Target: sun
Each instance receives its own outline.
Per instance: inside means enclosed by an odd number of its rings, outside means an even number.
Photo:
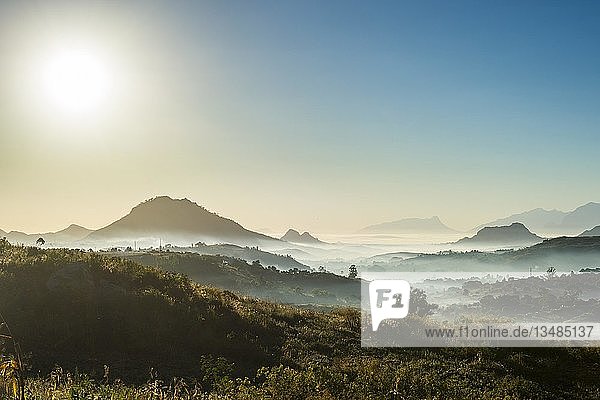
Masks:
[[[86,115],[100,110],[109,99],[112,85],[110,72],[105,60],[97,54],[88,49],[62,49],[49,54],[43,62],[41,78],[41,87],[45,101],[57,111],[69,115]]]

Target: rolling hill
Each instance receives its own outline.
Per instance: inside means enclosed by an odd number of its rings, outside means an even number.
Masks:
[[[295,268],[299,270],[309,270],[310,267],[297,261],[291,256],[272,253],[261,250],[256,247],[245,247],[229,244],[223,244],[207,245],[202,243],[198,243],[192,248],[174,248],[175,251],[186,252],[188,251],[206,255],[220,255],[240,259],[249,262],[259,261],[263,266],[274,266],[281,270],[287,270]]]
[[[234,291],[241,294],[288,304],[306,304],[336,306],[358,306],[360,302],[360,281],[328,273],[313,273],[303,270],[280,271],[265,264],[249,263],[243,260],[221,255],[212,255],[188,253],[161,253],[155,252],[141,253],[133,253],[121,252],[118,256],[147,266],[158,267],[163,270],[185,274],[196,282],[213,286],[221,289]]]
[[[309,357],[313,350],[351,340],[358,344],[358,331],[340,330],[339,322],[324,315],[242,297],[230,292],[195,284],[183,275],[143,266],[133,261],[74,250],[13,246],[0,239],[0,298],[2,315],[25,352],[32,355],[28,362],[35,371],[50,371],[57,364],[69,370],[91,371],[108,364],[113,374],[130,379],[145,381],[150,367],[160,367],[167,376],[201,376],[203,369],[220,357],[232,368],[228,373],[252,373],[262,366],[296,363],[304,354]],[[191,255],[205,261],[197,267],[221,265],[219,257]],[[321,335],[318,343],[313,340],[314,335],[323,329],[330,332],[332,341]]]

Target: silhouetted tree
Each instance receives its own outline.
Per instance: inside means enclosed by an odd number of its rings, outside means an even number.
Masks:
[[[409,309],[409,313],[421,316],[425,316],[433,314],[433,311],[437,309],[439,305],[435,304],[428,303],[426,294],[424,290],[415,288],[411,290]]]
[[[348,277],[351,279],[353,279],[357,278],[358,273],[357,272],[357,268],[354,264],[350,266],[349,271]]]

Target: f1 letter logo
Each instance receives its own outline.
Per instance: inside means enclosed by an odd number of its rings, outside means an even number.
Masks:
[[[404,318],[408,315],[410,296],[410,285],[407,281],[401,280],[375,280],[369,283],[369,293],[373,331],[377,331],[380,324],[384,319],[400,319]]]

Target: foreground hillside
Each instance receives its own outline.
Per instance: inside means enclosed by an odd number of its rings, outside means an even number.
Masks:
[[[360,348],[358,313],[350,309],[338,309],[329,313],[307,311],[243,297],[229,292],[194,284],[186,276],[141,265],[132,261],[69,250],[47,250],[12,246],[0,239],[0,311],[20,343],[28,365],[27,396],[32,399],[79,399],[83,398],[140,399],[176,398],[183,399],[309,399],[409,399],[520,398],[525,399],[600,398],[598,349],[423,349],[369,350]],[[11,356],[11,349],[6,344],[1,347],[3,357]]]
[[[118,252],[118,256],[150,266],[155,266],[161,269],[185,274],[195,281],[250,296],[275,301],[281,303],[327,305],[342,306],[340,305],[358,306],[360,302],[360,281],[325,272],[319,273],[296,269],[281,272],[272,266],[263,266],[257,260],[250,264],[242,260],[226,256],[199,254],[189,252],[185,253],[171,252],[151,252],[139,253]]]
[[[357,332],[348,328],[344,317],[339,321],[332,315],[317,314],[242,297],[229,292],[196,285],[183,275],[163,271],[118,258],[105,258],[95,254],[69,250],[44,250],[28,247],[13,247],[2,241],[0,249],[0,310],[26,352],[31,352],[33,369],[47,370],[56,364],[85,370],[108,364],[119,374],[134,378],[145,377],[149,368],[160,365],[172,375],[194,375],[203,356],[223,357],[235,364],[237,373],[251,373],[261,366],[282,363],[297,363],[315,342],[311,336],[317,333],[320,337],[318,347],[333,352],[337,343],[357,340]],[[348,320],[354,322],[359,317],[351,312]]]

